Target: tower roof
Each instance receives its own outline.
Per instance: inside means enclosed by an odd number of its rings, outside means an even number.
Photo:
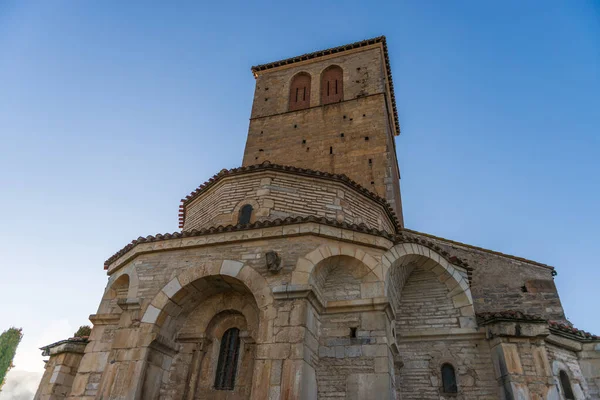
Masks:
[[[259,72],[317,58],[347,51],[377,44],[381,44],[383,51],[384,61],[389,87],[390,97],[392,105],[394,122],[397,134],[400,134],[400,128],[395,97],[391,70],[385,36],[381,36],[336,47],[317,51],[294,57],[259,65],[252,66],[251,70],[255,77]]]

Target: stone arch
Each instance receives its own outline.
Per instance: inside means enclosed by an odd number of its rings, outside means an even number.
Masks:
[[[144,312],[141,323],[152,327],[153,331],[159,332],[169,317],[173,318],[178,316],[189,305],[191,299],[198,300],[199,295],[206,299],[215,294],[225,285],[234,289],[247,290],[252,294],[260,311],[264,314],[273,303],[273,297],[269,286],[264,278],[251,267],[241,262],[232,260],[224,260],[220,262],[203,265],[188,269],[170,281],[157,293]],[[196,286],[190,285],[194,282],[201,282]],[[211,282],[203,281],[205,278]],[[259,338],[264,335],[259,333]]]
[[[323,244],[304,256],[299,258],[292,274],[291,285],[308,285],[316,265],[327,258],[338,256],[346,256],[354,258],[363,263],[380,281],[384,281],[383,269],[376,259],[372,256],[364,251],[360,247],[347,244],[334,245],[332,244]]]
[[[385,297],[384,288],[384,283],[359,259],[346,255],[333,255],[322,260],[316,264],[309,280],[312,289],[325,304],[327,306],[330,302],[354,300],[382,297]]]
[[[214,337],[216,327],[239,322],[236,327],[242,330],[245,346],[243,362],[247,367],[243,372],[244,380],[237,389],[246,394],[237,393],[238,398],[248,398],[251,389],[255,344],[270,342],[273,334],[271,320],[277,315],[272,309],[273,300],[271,291],[265,279],[251,267],[235,260],[224,260],[220,262],[209,263],[188,269],[168,282],[148,305],[141,320],[140,329],[148,333],[148,349],[146,357],[147,368],[143,378],[142,393],[143,398],[155,398],[159,393],[194,393],[198,390],[211,390],[214,368],[213,363],[218,357],[219,338]]]
[[[121,311],[117,304],[120,301],[124,301],[128,299],[135,299],[137,295],[139,283],[136,269],[131,263],[129,266],[118,271],[110,277],[99,307],[97,313],[101,314],[120,313]]]
[[[311,81],[311,75],[308,73],[303,71],[294,75],[291,80],[289,87],[290,87],[288,109],[290,111],[305,109],[310,107]]]
[[[382,265],[385,277],[385,292],[393,307],[397,309],[400,299],[400,294],[402,287],[407,281],[415,268],[426,272],[433,273],[438,280],[445,285],[448,291],[446,297],[452,301],[453,307],[460,312],[459,322],[461,327],[474,327],[474,312],[472,296],[466,272],[462,272],[437,252],[417,243],[403,243],[394,246],[385,253],[382,258]]]
[[[343,69],[338,65],[330,65],[321,72],[321,104],[324,105],[343,101]]]
[[[239,221],[239,217],[242,207],[249,204],[252,208],[252,212],[250,220],[250,223],[254,223],[257,219],[257,214],[261,208],[259,202],[255,199],[251,198],[247,198],[238,202],[234,208],[231,213],[231,225],[237,225]]]

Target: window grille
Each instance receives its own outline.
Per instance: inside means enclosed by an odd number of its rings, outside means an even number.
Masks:
[[[224,333],[221,342],[214,387],[217,390],[233,390],[235,385],[235,381],[240,344],[239,333],[239,329],[235,328],[231,328]]]

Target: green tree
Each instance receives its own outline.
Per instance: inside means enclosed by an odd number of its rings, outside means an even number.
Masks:
[[[21,328],[12,327],[0,334],[0,391],[4,383],[7,372],[13,367],[12,362],[16,352],[16,350],[23,336]]]
[[[91,333],[91,327],[87,325],[83,325],[85,326],[80,326],[80,328],[74,333],[74,337],[89,337]]]

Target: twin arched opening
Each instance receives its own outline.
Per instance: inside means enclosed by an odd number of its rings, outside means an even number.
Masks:
[[[339,102],[343,100],[343,71],[341,67],[337,65],[331,65],[322,71],[320,78],[320,104],[323,105]],[[306,72],[300,72],[292,78],[290,85],[288,111],[302,110],[310,107],[311,85],[311,75]]]

